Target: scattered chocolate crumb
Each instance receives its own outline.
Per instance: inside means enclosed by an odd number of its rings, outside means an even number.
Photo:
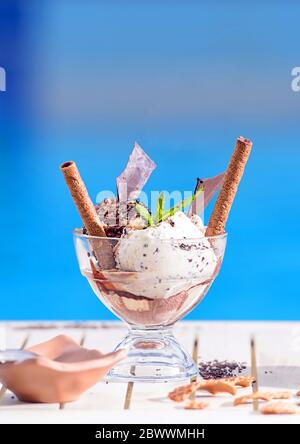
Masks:
[[[159,249],[157,247],[154,252],[154,254],[159,252]]]
[[[105,229],[106,236],[109,237],[117,238],[121,237],[124,232],[126,229],[126,227],[122,226],[106,226]]]
[[[223,360],[225,361],[212,360],[214,361],[200,362],[199,367],[199,373],[203,379],[218,379],[231,377],[235,376],[240,373],[247,367],[244,362],[231,361]]]
[[[182,243],[181,242],[180,247],[181,249],[185,251],[190,251],[192,247],[192,245],[189,245]]]

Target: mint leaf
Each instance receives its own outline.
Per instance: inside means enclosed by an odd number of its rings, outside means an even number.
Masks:
[[[165,196],[163,192],[161,192],[157,200],[156,206],[156,210],[154,218],[155,223],[159,223],[162,219],[163,215],[163,211],[165,199]]]
[[[139,215],[147,222],[149,226],[153,226],[154,224],[153,218],[152,217],[150,213],[147,208],[142,205],[138,203],[137,203],[135,207],[136,210]]]

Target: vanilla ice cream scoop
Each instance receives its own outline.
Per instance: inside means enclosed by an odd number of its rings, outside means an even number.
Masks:
[[[149,227],[143,230],[133,230],[123,237],[115,248],[115,256],[117,268],[123,271],[133,271],[143,273],[143,279],[148,278],[153,284],[147,288],[139,289],[138,295],[150,298],[165,298],[178,291],[183,291],[198,283],[212,278],[217,262],[217,258],[209,241],[204,235],[203,226],[200,218],[191,219],[184,213],[180,211],[173,216],[155,226]]]

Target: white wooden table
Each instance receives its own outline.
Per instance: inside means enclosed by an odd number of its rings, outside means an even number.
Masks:
[[[230,395],[206,396],[202,397],[211,404],[207,410],[190,411],[184,410],[182,406],[173,403],[167,399],[167,394],[175,384],[134,384],[130,410],[124,410],[124,401],[127,388],[126,384],[100,382],[83,395],[80,400],[65,405],[64,409],[60,409],[58,404],[29,404],[20,402],[7,390],[0,402],[0,423],[124,423],[152,423],[156,424],[171,423],[207,424],[214,423],[300,423],[300,415],[264,415],[252,412],[252,404],[234,407]],[[300,388],[300,322],[180,322],[175,328],[175,334],[185,348],[192,352],[192,346],[196,333],[199,337],[199,351],[200,359],[206,361],[215,359],[245,361],[250,365],[250,336],[255,335],[257,347],[258,373],[259,389],[264,390],[290,390],[295,394]],[[0,327],[0,348],[20,348],[26,341],[27,347],[64,333],[79,341],[84,341],[84,347],[97,348],[104,352],[111,351],[125,333],[125,328],[120,322],[86,322],[82,323],[62,322],[17,322],[5,323],[1,322]],[[249,393],[251,389],[239,389],[238,394]],[[291,401],[300,403],[300,398],[295,398]]]

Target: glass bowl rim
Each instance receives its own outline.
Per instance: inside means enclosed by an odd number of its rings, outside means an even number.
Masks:
[[[85,234],[82,233],[82,228],[75,228],[72,232],[74,237],[82,238],[87,240],[91,239],[119,241],[118,242],[121,240],[127,242],[135,242],[138,240],[136,239],[125,238],[119,237],[110,237],[92,236]],[[228,234],[225,230],[225,232],[219,235],[208,236],[196,238],[177,238],[161,239],[157,238],[157,240],[159,240],[162,242],[182,242],[180,243],[198,241],[204,239],[204,238],[210,240],[222,240],[227,239]]]

